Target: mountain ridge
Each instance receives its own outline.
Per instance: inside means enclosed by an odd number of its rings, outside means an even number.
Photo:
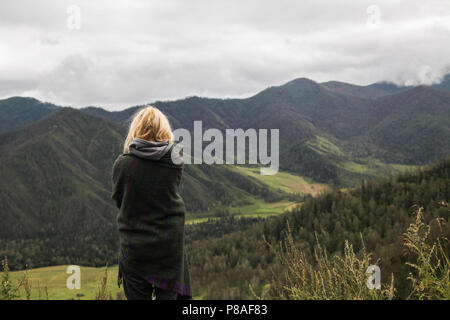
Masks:
[[[450,140],[447,128],[450,121],[446,115],[449,111],[450,101],[450,93],[430,86],[404,87],[401,91],[392,93],[393,89],[385,90],[389,92],[376,98],[365,98],[361,92],[377,90],[371,85],[364,87],[344,83],[360,93],[356,94],[330,88],[337,86],[337,82],[319,83],[306,78],[297,78],[279,86],[270,87],[249,98],[241,99],[219,99],[195,97],[171,101],[157,101],[153,104],[168,116],[173,128],[185,128],[192,131],[194,121],[202,119],[203,129],[216,128],[223,131],[228,128],[280,129],[280,148],[285,151],[280,154],[281,169],[312,178],[320,182],[348,185],[374,176],[348,171],[349,165],[338,165],[343,162],[362,163],[366,166],[372,166],[370,158],[377,159],[387,163],[396,163],[412,165],[420,165],[436,160],[450,152],[450,146],[444,142]],[[109,111],[96,107],[81,108],[82,112],[114,122],[123,126],[127,126],[132,116],[141,106],[135,106],[119,111]],[[311,147],[318,141],[326,141],[330,148],[340,150],[326,156]],[[418,147],[405,148],[404,143],[409,140],[414,141]],[[432,129],[427,127],[425,122],[420,120],[420,115],[432,122]],[[439,138],[439,144],[433,147],[433,134]],[[399,126],[403,129],[401,135],[394,129]],[[427,150],[426,154],[420,154],[420,149]],[[419,130],[425,130],[427,134],[422,134]]]

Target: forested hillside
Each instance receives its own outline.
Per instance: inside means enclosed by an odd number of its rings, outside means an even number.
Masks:
[[[450,92],[432,87],[399,87],[387,84],[376,84],[364,87],[334,82],[320,84],[308,79],[299,78],[277,87],[271,87],[247,99],[215,99],[195,97],[174,101],[157,102],[153,103],[167,114],[174,128],[184,128],[192,130],[194,120],[203,120],[203,129],[216,128],[223,130],[227,128],[260,128],[273,129],[280,128],[280,169],[309,177],[319,182],[342,186],[352,186],[359,183],[363,180],[390,173],[400,172],[404,168],[398,165],[420,165],[439,160],[450,152]],[[126,124],[139,107],[134,107],[118,112],[108,112],[100,108],[89,107],[82,111],[122,124]]]
[[[70,108],[62,108],[50,116],[19,131],[0,135],[0,212],[2,222],[0,226],[0,256],[8,256],[12,269],[65,264],[76,264],[99,266],[115,262],[117,254],[116,210],[111,199],[111,174],[113,161],[122,151],[125,128],[119,125]],[[220,216],[234,208],[259,202],[272,202],[299,198],[265,184],[244,174],[239,173],[227,166],[200,166],[186,166],[182,182],[182,193],[189,216]]]
[[[184,128],[192,130],[194,120],[203,120],[203,130],[214,128],[222,130],[229,128],[280,129],[280,169],[311,178],[316,181],[346,187],[356,185],[363,180],[390,173],[400,172],[403,168],[397,165],[420,165],[439,160],[450,152],[450,102],[449,79],[448,75],[441,83],[431,86],[403,87],[388,83],[378,83],[367,86],[359,86],[335,81],[320,83],[304,78],[296,79],[280,86],[270,87],[247,99],[218,99],[194,97],[173,101],[157,101],[152,103],[168,115],[173,128]],[[0,133],[19,129],[55,112],[58,107],[29,98],[13,98],[0,101]],[[126,126],[132,116],[141,106],[137,106],[114,112],[94,107],[82,108],[83,112]]]
[[[51,114],[59,108],[51,103],[43,103],[33,98],[12,97],[4,100],[0,100],[0,134],[10,131],[18,130],[39,120]]]
[[[443,81],[441,88],[425,87],[401,88],[386,84],[361,87],[337,83],[320,84],[302,77],[276,87],[270,87],[247,99],[217,99],[193,97],[175,101],[155,102],[156,106],[167,114],[174,128],[185,128],[191,130],[195,120],[203,120],[203,129],[216,128],[223,130],[230,128],[280,129],[280,168],[282,173],[268,182],[252,176],[250,168],[200,165],[185,166],[182,190],[189,218],[203,221],[208,218],[237,214],[252,216],[262,213],[266,215],[279,213],[296,201],[301,201],[309,194],[318,194],[329,186],[337,188],[352,187],[366,180],[399,172],[440,159],[450,153],[450,93],[442,89],[446,87]],[[80,110],[59,107],[30,98],[17,97],[0,101],[0,230],[0,255],[8,254],[11,267],[18,268],[63,264],[80,264],[98,266],[115,262],[117,243],[115,224],[116,211],[110,199],[111,182],[110,177],[113,161],[121,152],[127,123],[139,106],[116,112],[91,107]],[[313,213],[314,217],[324,226],[330,217]],[[354,229],[340,222],[341,235]],[[362,218],[359,213],[351,217],[359,227]],[[294,189],[298,180],[308,187]],[[380,219],[388,219],[381,212]],[[312,204],[307,201],[304,208]]]
[[[433,227],[430,239],[434,239],[440,227],[445,236],[450,236],[450,226],[447,222],[450,214],[449,208],[438,204],[450,200],[450,158],[426,168],[400,175],[383,178],[373,182],[367,182],[356,188],[345,192],[336,190],[319,197],[309,199],[301,206],[291,212],[255,224],[245,231],[234,232],[217,238],[204,231],[205,238],[189,243],[189,253],[193,283],[196,283],[195,294],[207,298],[219,299],[226,298],[251,298],[250,283],[258,295],[271,282],[272,274],[281,275],[284,269],[269,249],[264,239],[276,246],[285,236],[287,219],[289,221],[296,246],[310,254],[317,238],[330,254],[342,252],[345,240],[349,240],[357,252],[361,249],[361,234],[367,250],[374,253],[374,261],[380,259],[379,265],[381,269],[382,281],[386,284],[394,272],[397,298],[405,298],[410,289],[410,283],[407,279],[409,270],[405,262],[414,262],[414,257],[408,255],[402,241],[404,231],[414,219],[413,211],[416,206],[423,206],[425,218]],[[438,227],[435,217],[445,218]],[[448,256],[450,249],[447,242],[446,251]]]

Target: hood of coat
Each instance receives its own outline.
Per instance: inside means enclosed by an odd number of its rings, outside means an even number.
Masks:
[[[160,160],[166,153],[170,151],[172,144],[168,140],[160,142],[153,142],[149,141],[140,138],[136,138],[132,140],[129,146],[129,152],[141,158],[152,160]]]

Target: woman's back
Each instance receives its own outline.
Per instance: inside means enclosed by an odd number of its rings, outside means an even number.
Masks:
[[[169,155],[158,161],[153,161],[141,158],[131,154],[122,155],[118,158],[114,167],[114,175],[116,179],[116,192],[120,205],[117,220],[120,234],[121,246],[131,252],[127,254],[137,254],[140,259],[146,256],[146,252],[151,248],[153,253],[152,259],[158,259],[153,255],[169,253],[161,249],[176,245],[177,238],[182,235],[184,223],[184,203],[179,193],[179,189],[182,173],[182,167],[173,165]]]
[[[173,164],[172,157],[173,144],[169,140],[157,142],[147,140],[140,138],[133,138],[129,143],[127,152],[119,156],[116,160],[113,167],[113,190],[112,197],[116,202],[119,212],[117,218],[120,244],[119,257],[119,278],[122,273],[136,277],[146,283],[158,288],[175,292],[185,298],[192,296],[184,246],[184,233],[185,207],[179,191],[184,166]]]

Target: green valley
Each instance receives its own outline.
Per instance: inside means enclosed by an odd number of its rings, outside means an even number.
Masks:
[[[297,250],[302,250],[311,261],[316,243],[320,243],[331,257],[339,257],[349,242],[358,258],[368,252],[382,271],[382,282],[385,286],[392,285],[395,289],[392,294],[394,299],[406,299],[410,293],[414,299],[421,295],[408,277],[427,277],[407,263],[422,263],[415,252],[406,247],[405,237],[416,237],[417,245],[423,246],[422,250],[428,250],[429,244],[440,239],[440,253],[448,255],[450,248],[445,239],[450,236],[449,214],[450,184],[450,158],[440,162],[405,173],[378,179],[344,191],[332,190],[306,200],[302,206],[298,206],[283,214],[266,219],[255,219],[226,217],[186,226],[186,240],[192,278],[194,282],[194,299],[247,299],[262,295],[268,298],[279,298],[278,285],[297,285],[281,277],[273,277],[291,271],[289,264],[299,257],[291,256],[282,263],[268,245],[277,247],[289,234]],[[105,268],[81,267],[82,290],[70,290],[66,288],[66,265],[34,269],[27,271],[30,298],[53,299],[93,299],[98,292],[105,274]],[[447,295],[450,282],[448,275],[449,262],[442,256],[442,273],[422,270],[434,278],[433,282],[424,282],[421,290],[432,298],[438,298]],[[108,277],[102,290],[103,298],[123,299],[122,291],[117,286],[117,266],[108,268]],[[25,271],[14,271],[10,275],[13,282],[21,279]],[[285,299],[296,299],[287,289],[281,297]],[[19,292],[23,300],[28,296],[24,287]],[[423,234],[420,230],[428,227],[430,232]],[[439,285],[445,291],[432,291]],[[303,287],[305,295],[314,293]],[[419,205],[422,213],[416,216]],[[360,275],[365,279],[365,268]],[[391,284],[392,273],[395,278]]]
[[[267,268],[282,268],[267,251],[263,236],[276,241],[281,240],[287,216],[296,220],[296,242],[303,250],[312,250],[315,231],[331,253],[340,252],[345,239],[357,244],[361,232],[376,257],[388,257],[385,263],[391,270],[404,270],[399,265],[398,230],[407,227],[409,208],[415,204],[424,206],[426,212],[443,214],[431,204],[438,201],[448,201],[448,182],[444,181],[446,169],[441,170],[439,175],[425,168],[429,163],[441,160],[450,153],[450,95],[444,82],[442,86],[397,87],[385,84],[360,87],[339,83],[319,83],[301,77],[276,87],[270,87],[251,97],[243,99],[218,99],[194,97],[172,101],[157,101],[152,103],[167,115],[174,129],[182,128],[192,131],[194,121],[202,120],[203,130],[215,128],[222,132],[228,128],[255,129],[279,129],[280,171],[274,176],[261,176],[257,166],[243,165],[185,165],[181,189],[186,208],[186,219],[193,276],[198,284],[195,295],[210,298],[249,298],[249,283],[259,292],[268,285]],[[130,118],[141,106],[136,106],[120,111],[109,111],[95,107],[77,109],[57,106],[30,98],[16,97],[0,101],[0,256],[7,256],[12,271],[70,265],[99,268],[116,263],[118,245],[116,223],[117,210],[111,200],[111,171],[114,160],[120,154]],[[85,297],[93,293],[95,277],[90,278]],[[432,181],[423,176],[421,169],[431,173]],[[399,291],[404,292],[406,284],[402,279]],[[91,269],[94,276],[103,269]],[[419,175],[424,187],[416,183]],[[381,178],[391,182],[373,182]],[[36,279],[48,279],[36,273]],[[220,277],[228,279],[226,283],[219,282]]]

